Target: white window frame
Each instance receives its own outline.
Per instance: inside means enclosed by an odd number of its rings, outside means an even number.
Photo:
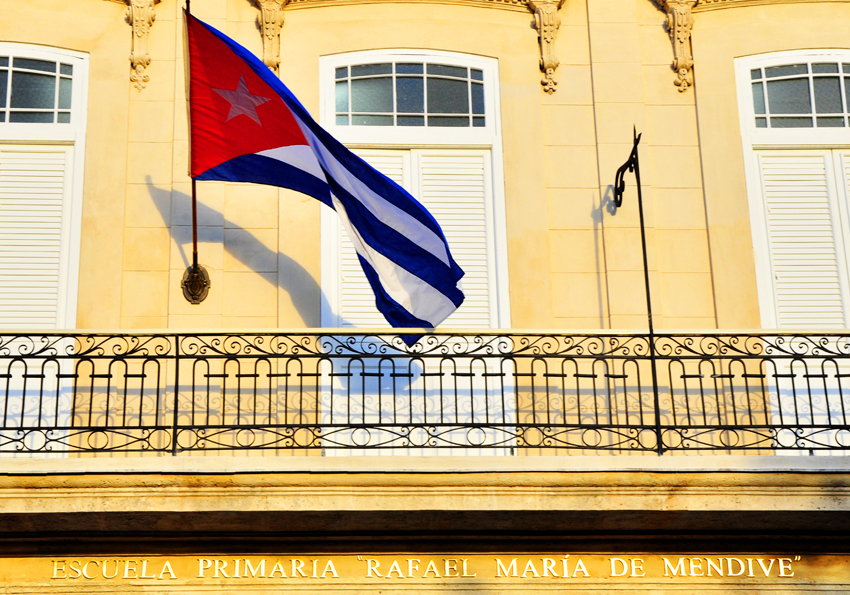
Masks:
[[[60,257],[58,306],[57,311],[57,328],[71,329],[76,327],[82,212],[89,65],[88,54],[76,51],[10,42],[0,42],[0,56],[40,59],[73,64],[71,114],[70,123],[0,123],[0,145],[27,146],[51,145],[69,147],[72,166],[68,173],[70,178],[67,182],[69,190],[68,201],[63,206],[62,249]]]
[[[489,148],[500,135],[498,84],[498,63],[495,59],[478,56],[440,51],[418,50],[371,50],[320,57],[320,122],[325,129],[348,147],[403,146],[407,148],[415,146],[463,146],[467,148]],[[343,66],[391,62],[393,61],[428,62],[481,69],[484,75],[485,127],[386,126],[357,126],[336,124],[335,83],[335,69]]]
[[[850,49],[812,49],[776,52],[737,58],[734,62],[744,163],[755,260],[755,269],[762,328],[779,328],[778,315],[769,246],[768,221],[762,194],[761,179],[757,152],[761,150],[780,149],[835,149],[850,148],[850,128],[756,128],[750,69],[806,62],[827,62],[850,63]],[[840,196],[846,194],[846,184],[836,184]]]
[[[503,162],[498,83],[498,61],[493,58],[441,51],[400,49],[360,51],[320,57],[320,124],[333,136],[351,149],[414,149],[447,148],[460,150],[481,149],[490,150],[492,181],[492,202],[487,205],[488,244],[490,301],[490,319],[492,328],[510,328],[510,320]],[[336,125],[335,72],[337,67],[394,61],[427,62],[476,68],[483,72],[485,103],[485,127],[350,126]],[[335,255],[339,253],[339,219],[330,209],[322,209],[321,230],[322,237],[321,286],[326,298],[322,300],[321,322],[323,327],[337,328],[341,326],[339,307],[341,295],[339,262]]]

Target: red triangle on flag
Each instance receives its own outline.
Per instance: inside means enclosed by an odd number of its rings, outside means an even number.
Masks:
[[[283,146],[306,145],[306,140],[292,113],[278,94],[221,40],[194,18],[187,14],[188,45],[190,60],[190,87],[189,98],[191,127],[191,176],[195,177],[212,168],[233,158]]]

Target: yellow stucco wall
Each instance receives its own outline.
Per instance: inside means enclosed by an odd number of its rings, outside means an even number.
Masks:
[[[718,325],[723,328],[756,328],[760,324],[753,260],[753,250],[742,147],[741,130],[734,67],[735,58],[779,51],[818,48],[845,49],[850,47],[846,25],[850,16],[850,4],[842,2],[807,2],[803,3],[771,3],[697,13],[693,35],[693,43],[698,81],[696,86],[702,159],[705,175],[706,210],[714,270],[721,273],[715,275],[715,299],[717,303]]]
[[[645,328],[645,305],[634,177],[628,173],[624,206],[616,213],[609,207],[615,170],[629,155],[633,125],[642,133],[641,160],[654,308],[658,328],[757,328],[759,317],[733,67],[733,58],[762,52],[815,47],[845,47],[848,2],[768,3],[694,12],[695,88],[679,93],[671,66],[673,52],[662,10],[648,0],[567,0],[560,11],[561,26],[553,49],[560,61],[557,92],[547,95],[540,86],[539,47],[530,11],[462,3],[368,3],[296,5],[287,9],[281,40],[281,76],[312,114],[319,114],[319,57],[337,53],[382,48],[422,48],[466,53],[498,58],[511,319],[513,328]],[[82,328],[285,328],[320,325],[321,271],[320,204],[299,194],[265,187],[205,182],[199,185],[200,258],[213,277],[209,298],[197,307],[183,300],[178,282],[191,258],[190,184],[186,171],[188,147],[182,59],[181,2],[160,1],[150,36],[150,80],[140,93],[129,81],[131,33],[122,3],[102,0],[20,2],[1,0],[0,39],[68,48],[89,53],[90,67],[78,324]],[[256,6],[247,0],[195,0],[193,12],[258,54],[263,53]]]
[[[665,16],[653,3],[639,0],[590,0],[564,5],[564,23],[559,39],[564,65],[558,70],[562,83],[558,93],[543,99],[548,121],[546,175],[549,203],[553,320],[556,328],[646,328],[646,311],[637,202],[633,175],[629,174],[623,207],[615,213],[611,208],[612,190],[616,169],[629,157],[634,127],[643,134],[640,152],[653,306],[657,326],[669,328],[713,328],[715,322],[702,200],[702,187],[693,92],[679,93],[671,67],[672,49],[664,24]]]

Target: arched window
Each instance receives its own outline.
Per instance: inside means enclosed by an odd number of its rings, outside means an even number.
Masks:
[[[437,63],[408,61],[344,66],[335,69],[335,125],[380,126],[483,127],[486,123],[484,95],[484,75],[481,69]]]
[[[839,128],[848,126],[847,115],[850,108],[850,64],[834,60],[824,61],[827,56],[815,56],[795,64],[764,65],[750,70],[756,128]]]
[[[777,53],[736,59],[739,102],[762,322],[765,328],[845,328],[850,326],[850,121],[850,50],[812,50]]]
[[[444,230],[454,257],[466,273],[462,283],[467,300],[442,326],[480,328],[510,326],[505,249],[501,144],[498,105],[498,65],[496,60],[444,52],[402,50],[359,52],[321,58],[321,124],[365,160],[412,193],[434,215]],[[345,235],[334,212],[323,212],[322,290],[327,299],[322,314],[323,326],[384,327],[388,325],[374,306],[374,298],[360,267],[353,247]]]
[[[0,328],[66,328],[75,326],[85,127],[85,103],[88,65],[86,56],[76,52],[0,42]]]
[[[21,123],[70,123],[73,88],[73,73],[74,67],[71,60],[65,61],[48,60],[17,56],[0,56],[0,122]]]

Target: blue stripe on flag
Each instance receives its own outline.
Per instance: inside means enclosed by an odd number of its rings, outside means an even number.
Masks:
[[[311,131],[328,147],[331,152],[352,175],[360,180],[387,201],[416,219],[445,241],[443,233],[439,225],[427,210],[410,194],[393,180],[386,177],[356,155],[352,153],[321,128],[317,126],[310,126]]]
[[[249,154],[232,159],[208,170],[194,179],[201,180],[214,180],[231,181],[236,180],[253,183],[271,185],[295,190],[313,197],[333,208],[330,196],[330,188],[326,182],[291,165],[265,156],[254,154]]]
[[[451,268],[428,251],[422,248],[394,229],[387,226],[372,215],[370,211],[329,177],[332,190],[343,205],[350,222],[370,247],[437,289],[458,306],[463,302],[463,293],[457,287],[456,276]]]

